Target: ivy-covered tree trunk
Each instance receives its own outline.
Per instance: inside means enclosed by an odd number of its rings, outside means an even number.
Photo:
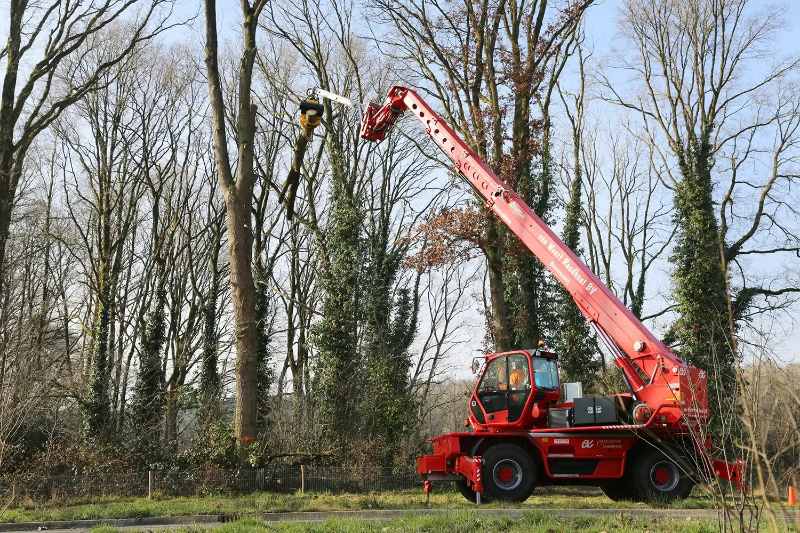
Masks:
[[[272,333],[272,315],[270,307],[270,300],[271,296],[267,282],[267,275],[259,260],[256,260],[255,272],[256,276],[256,292],[257,348],[257,394],[258,428],[260,433],[265,432],[269,424],[269,418],[271,407],[270,391],[274,378],[274,371],[272,365],[271,347]]]
[[[108,342],[109,338],[110,322],[109,296],[107,290],[100,293],[97,300],[94,323],[91,362],[91,366],[87,396],[84,407],[84,434],[90,439],[96,439],[103,440],[107,435],[111,418],[109,388],[110,366]]]
[[[326,235],[327,258],[323,262],[321,277],[324,294],[321,321],[315,326],[314,339],[319,352],[316,374],[316,401],[329,438],[337,440],[348,437],[358,427],[357,412],[362,385],[358,371],[360,366],[357,339],[358,293],[363,282],[359,279],[361,254],[360,231],[362,216],[357,207],[341,170],[334,170],[333,188],[331,200],[330,215]],[[334,168],[341,169],[336,163],[342,160],[332,157]]]
[[[217,366],[217,322],[216,318],[217,308],[217,300],[214,296],[206,304],[203,310],[204,317],[203,336],[203,347],[200,377],[200,414],[201,426],[206,426],[219,416],[220,377]]]
[[[676,244],[672,255],[675,296],[679,317],[673,327],[673,333],[678,341],[679,351],[685,359],[709,373],[709,401],[713,406],[723,398],[729,398],[735,389],[736,356],[733,341],[725,272],[723,268],[719,230],[712,197],[712,190],[710,144],[698,140],[699,144],[691,154],[680,154],[679,159],[682,178],[675,188],[675,219],[678,229]]]
[[[543,266],[518,239],[512,237],[507,255],[508,298],[515,317],[514,324],[514,338],[516,347],[535,347],[540,340],[547,340],[555,335],[555,307],[553,282],[547,275]],[[517,181],[517,191],[539,217],[548,222],[552,205],[552,162],[550,148],[550,128],[545,122],[541,138],[541,149],[538,159],[538,169],[534,166],[531,153],[527,148],[514,153],[520,165]],[[515,145],[528,146],[531,142],[529,126],[526,133],[518,133],[518,139]],[[520,120],[527,124],[530,118],[528,109]]]
[[[87,437],[94,440],[105,440],[109,435],[111,420],[110,384],[111,364],[111,356],[109,342],[112,324],[112,268],[110,194],[107,181],[100,179],[99,214],[98,234],[100,243],[97,270],[97,295],[91,352],[92,368],[89,378],[88,393],[85,404],[84,421],[84,432]]]
[[[150,458],[156,458],[161,445],[161,426],[163,419],[164,395],[164,378],[162,370],[162,351],[166,338],[166,319],[165,315],[166,297],[166,275],[163,265],[158,265],[158,284],[155,301],[147,319],[142,336],[142,345],[138,377],[135,387],[132,409],[132,420],[136,437],[136,448]]]
[[[575,304],[570,294],[564,288],[559,288],[559,331],[556,337],[556,346],[563,378],[568,381],[579,381],[590,389],[596,380],[598,372],[601,368],[601,363],[596,357],[597,347],[586,320]],[[576,128],[573,133],[574,176],[570,184],[569,197],[565,209],[565,218],[563,240],[579,257],[581,255],[580,238],[582,199],[582,167],[580,154],[581,146],[580,131]]]
[[[178,450],[178,416],[180,408],[181,398],[181,387],[180,380],[174,379],[167,384],[164,396],[163,410],[164,416],[163,453],[172,455],[176,455]]]
[[[364,296],[365,315],[364,354],[366,372],[365,391],[360,410],[360,415],[364,422],[364,432],[375,442],[381,443],[380,460],[384,466],[390,466],[405,436],[410,434],[416,412],[408,381],[408,374],[411,362],[408,350],[415,335],[418,303],[416,286],[413,294],[406,288],[399,289],[396,301],[392,296],[402,257],[400,251],[388,251],[388,236],[384,230],[370,239],[367,277],[369,281]]]
[[[218,301],[221,282],[221,273],[218,265],[221,246],[221,239],[222,225],[217,224],[208,259],[208,269],[210,277],[210,282],[202,312],[203,317],[202,355],[200,372],[199,403],[199,419],[200,427],[199,431],[202,437],[208,437],[211,428],[220,420],[221,410],[221,384],[218,369],[217,353],[218,341],[217,321]]]

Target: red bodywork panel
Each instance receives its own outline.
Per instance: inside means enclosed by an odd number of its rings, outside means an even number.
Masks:
[[[469,448],[486,439],[508,439],[523,440],[529,444],[529,449],[537,455],[545,478],[553,483],[565,481],[620,478],[623,474],[626,454],[634,444],[637,437],[627,429],[600,432],[600,427],[588,427],[579,432],[542,431],[501,433],[494,432],[450,433],[432,438],[433,454],[417,458],[417,472],[427,479],[450,479],[454,476],[462,476],[477,493],[482,489],[480,456],[472,456]]]
[[[481,457],[473,454],[474,449],[488,439],[521,442],[526,442],[531,453],[535,454],[544,478],[539,482],[552,483],[589,482],[620,478],[624,475],[626,457],[639,438],[635,432],[646,429],[645,425],[620,425],[571,428],[551,428],[524,433],[516,432],[460,432],[443,434],[432,439],[433,453],[417,458],[416,471],[426,480],[445,480],[463,477],[475,492],[482,492]],[[740,489],[743,485],[743,464],[741,460],[731,463],[709,457],[710,465],[717,476],[730,481]]]
[[[720,478],[730,481],[735,486],[741,490],[744,488],[744,463],[740,458],[733,463],[729,463],[723,460],[717,459],[711,459],[712,467],[715,475]]]

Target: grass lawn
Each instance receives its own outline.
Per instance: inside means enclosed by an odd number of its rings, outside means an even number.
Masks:
[[[300,493],[289,494],[263,493],[235,496],[176,497],[149,500],[145,498],[100,498],[89,502],[59,503],[14,507],[4,510],[0,509],[0,522],[16,522],[163,516],[174,516],[200,514],[239,514],[296,511],[319,511],[381,509],[412,509],[425,507],[425,498],[421,491],[391,491],[360,494]],[[509,507],[537,509],[546,508],[645,508],[650,506],[642,503],[613,502],[598,491],[581,488],[560,487],[548,489],[538,489],[524,504],[511,504],[491,503],[484,507]],[[473,506],[455,491],[437,491],[431,495],[431,508],[468,509]],[[692,508],[712,508],[711,500],[701,495],[680,502],[671,507]]]
[[[386,521],[362,521],[351,519],[341,519],[318,523],[269,524],[258,520],[243,520],[227,524],[215,529],[187,528],[179,531],[186,533],[199,533],[205,531],[226,533],[263,532],[298,533],[303,532],[325,533],[329,532],[344,533],[373,532],[377,533],[398,532],[427,532],[470,533],[478,531],[498,531],[516,533],[557,533],[566,531],[619,533],[628,532],[709,533],[718,531],[717,524],[709,521],[686,520],[659,521],[623,518],[591,518],[557,519],[547,516],[544,512],[532,511],[518,518],[501,518],[481,517],[468,510],[456,510],[445,514],[434,516],[410,516]],[[93,529],[93,533],[114,533],[115,529],[107,527]]]

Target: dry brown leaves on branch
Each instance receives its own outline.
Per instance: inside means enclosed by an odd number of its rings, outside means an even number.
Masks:
[[[403,264],[408,268],[412,268],[420,272],[431,268],[435,268],[451,263],[466,261],[472,258],[475,251],[483,247],[483,230],[485,223],[485,214],[475,207],[460,209],[446,209],[439,212],[419,227],[415,235],[410,238],[418,248],[417,252],[408,256]]]

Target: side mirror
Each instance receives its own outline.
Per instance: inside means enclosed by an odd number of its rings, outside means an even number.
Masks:
[[[471,368],[473,375],[477,375],[480,371],[482,362],[481,363],[482,358],[477,358],[477,357],[472,360]]]

